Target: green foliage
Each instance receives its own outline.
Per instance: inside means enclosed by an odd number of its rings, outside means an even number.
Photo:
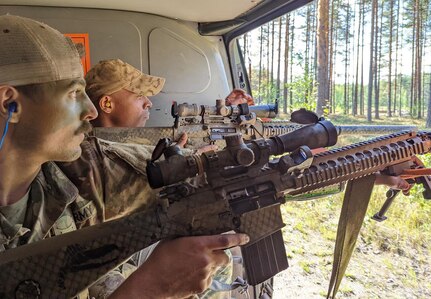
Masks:
[[[274,100],[279,97],[280,91],[277,90],[277,84],[275,78],[271,83],[271,78],[267,78],[267,70],[262,68],[261,80],[259,86],[259,81],[256,79],[251,79],[251,88],[253,97],[257,104],[270,103],[274,103]],[[252,78],[257,78],[259,74],[259,69],[252,69]]]
[[[313,78],[311,74],[307,76],[295,76],[293,81],[291,83],[287,83],[286,86],[287,89],[292,92],[294,101],[293,104],[293,109],[305,108],[309,110],[314,110],[316,106],[316,100],[315,102],[316,97],[317,89],[313,84]]]

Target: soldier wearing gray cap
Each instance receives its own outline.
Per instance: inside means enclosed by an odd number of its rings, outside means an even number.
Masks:
[[[4,128],[1,138],[0,157],[0,251],[6,250],[126,215],[154,204],[155,197],[147,182],[144,162],[151,154],[146,147],[112,143],[94,138],[86,138],[84,134],[91,130],[90,121],[97,117],[97,111],[85,92],[85,83],[79,55],[72,41],[48,25],[26,18],[6,15],[0,17],[0,128]],[[150,258],[113,293],[110,298],[184,298],[200,292],[207,288],[216,269],[228,263],[228,259],[222,249],[247,243],[247,236],[240,234],[219,236],[188,237],[162,242]],[[79,298],[85,298],[89,293],[83,292]],[[50,270],[44,268],[42,273]]]

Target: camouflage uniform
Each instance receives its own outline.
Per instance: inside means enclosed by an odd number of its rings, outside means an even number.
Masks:
[[[68,232],[77,229],[123,216],[144,208],[155,198],[154,193],[148,184],[145,173],[146,159],[150,157],[152,147],[111,143],[93,138],[87,138],[81,145],[83,151],[81,157],[76,161],[69,163],[58,163],[50,162],[43,164],[41,170],[31,185],[26,215],[23,225],[8,225],[8,220],[0,216],[0,250],[4,250],[52,236]]]
[[[0,215],[0,251],[78,229],[124,216],[137,211],[144,209],[153,203],[156,197],[154,191],[150,188],[146,176],[146,160],[150,158],[153,147],[133,144],[114,143],[88,136],[81,145],[82,151],[81,157],[74,162],[62,163],[49,162],[42,165],[41,170],[31,185],[30,194],[24,224],[20,226],[9,225],[6,219]],[[91,295],[98,298],[106,297],[131,273],[136,269],[136,264],[128,263],[113,271],[90,291]],[[219,280],[225,283],[231,276],[231,266],[221,270],[222,276]],[[207,291],[200,297],[207,298],[214,293]],[[82,293],[79,298],[86,298],[88,293]]]

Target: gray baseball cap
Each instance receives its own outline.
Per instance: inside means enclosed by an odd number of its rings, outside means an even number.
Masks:
[[[45,24],[28,18],[10,15],[2,15],[0,19],[0,84],[16,86],[49,82],[67,79],[71,79],[83,77],[83,69],[78,51],[71,39],[65,36],[58,31]]]

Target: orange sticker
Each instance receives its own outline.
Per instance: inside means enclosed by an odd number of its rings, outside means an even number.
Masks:
[[[84,75],[86,74],[91,67],[90,60],[90,53],[89,38],[89,34],[87,33],[67,33],[63,35],[70,37],[75,44],[82,44],[85,50],[85,54],[81,59],[84,71]]]

